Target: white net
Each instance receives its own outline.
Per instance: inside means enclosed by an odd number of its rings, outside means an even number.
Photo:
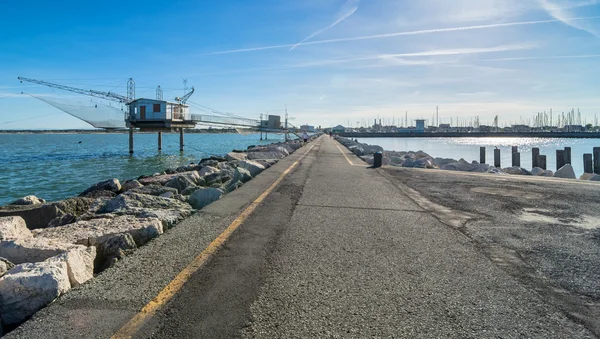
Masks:
[[[84,121],[96,128],[115,129],[126,128],[125,121],[125,113],[126,107],[123,105],[104,100],[92,98],[90,99],[74,99],[76,98],[62,99],[53,97],[30,95],[66,113]]]

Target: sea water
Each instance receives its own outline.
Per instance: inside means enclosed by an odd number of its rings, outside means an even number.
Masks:
[[[501,154],[501,167],[504,168],[512,166],[511,146],[517,146],[520,153],[520,161],[521,167],[532,170],[532,148],[536,147],[540,149],[540,154],[547,156],[547,170],[556,171],[556,150],[564,149],[564,147],[571,147],[571,154],[572,165],[577,176],[584,173],[583,153],[593,153],[593,147],[600,147],[600,139],[543,138],[536,138],[494,137],[492,138],[359,138],[359,142],[382,146],[385,150],[404,151],[416,151],[421,150],[433,157],[452,158],[457,160],[462,158],[469,162],[480,160],[480,147],[486,147],[486,164],[494,165],[494,149],[499,147]]]
[[[194,162],[198,163],[200,159],[214,155],[223,155],[235,149],[245,149],[250,145],[266,144],[283,140],[283,134],[268,134],[268,140],[260,140],[260,134],[186,134],[184,152],[179,152],[179,134],[163,133],[162,151],[157,151],[157,133],[134,134],[134,154],[129,156],[128,133],[116,133],[112,134],[0,134],[0,205],[4,205],[24,196],[32,194],[49,201],[53,201],[75,196],[97,182],[117,177],[121,181],[147,175]]]

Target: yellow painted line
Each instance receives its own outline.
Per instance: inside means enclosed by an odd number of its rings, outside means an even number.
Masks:
[[[355,166],[366,166],[368,165],[360,164],[354,164],[343,151],[339,146],[340,145],[335,145],[342,154],[348,162],[350,165]]]
[[[194,273],[198,271],[206,262],[228,239],[231,235],[254,211],[258,206],[274,189],[298,164],[312,149],[316,145],[312,145],[304,154],[289,167],[257,198],[215,239],[187,266],[164,288],[160,291],[158,295],[142,308],[142,310],[138,313],[111,337],[113,339],[130,338],[135,335],[147,320],[154,316],[157,310],[175,296]]]

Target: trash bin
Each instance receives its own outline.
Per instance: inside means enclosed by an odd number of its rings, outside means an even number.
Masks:
[[[375,153],[374,154],[374,158],[373,167],[377,168],[382,166],[382,160],[383,156],[382,152],[377,152]]]

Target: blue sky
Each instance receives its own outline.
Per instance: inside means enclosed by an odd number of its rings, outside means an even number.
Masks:
[[[197,89],[190,101],[222,111],[256,119],[260,113],[282,114],[286,104],[295,124],[334,125],[352,125],[375,118],[396,119],[408,111],[409,119],[422,118],[430,119],[439,104],[441,122],[480,116],[481,124],[490,124],[496,114],[505,124],[531,118],[535,112],[552,109],[556,112],[579,108],[589,123],[600,110],[600,0],[309,0],[203,1],[58,1],[4,1],[0,14],[0,129],[47,128],[88,128],[86,124],[24,93],[69,99],[73,94],[17,82],[17,75],[79,87],[125,93],[127,78],[135,78],[137,97],[154,97],[157,84],[165,89],[165,99],[183,94],[183,78]]]

